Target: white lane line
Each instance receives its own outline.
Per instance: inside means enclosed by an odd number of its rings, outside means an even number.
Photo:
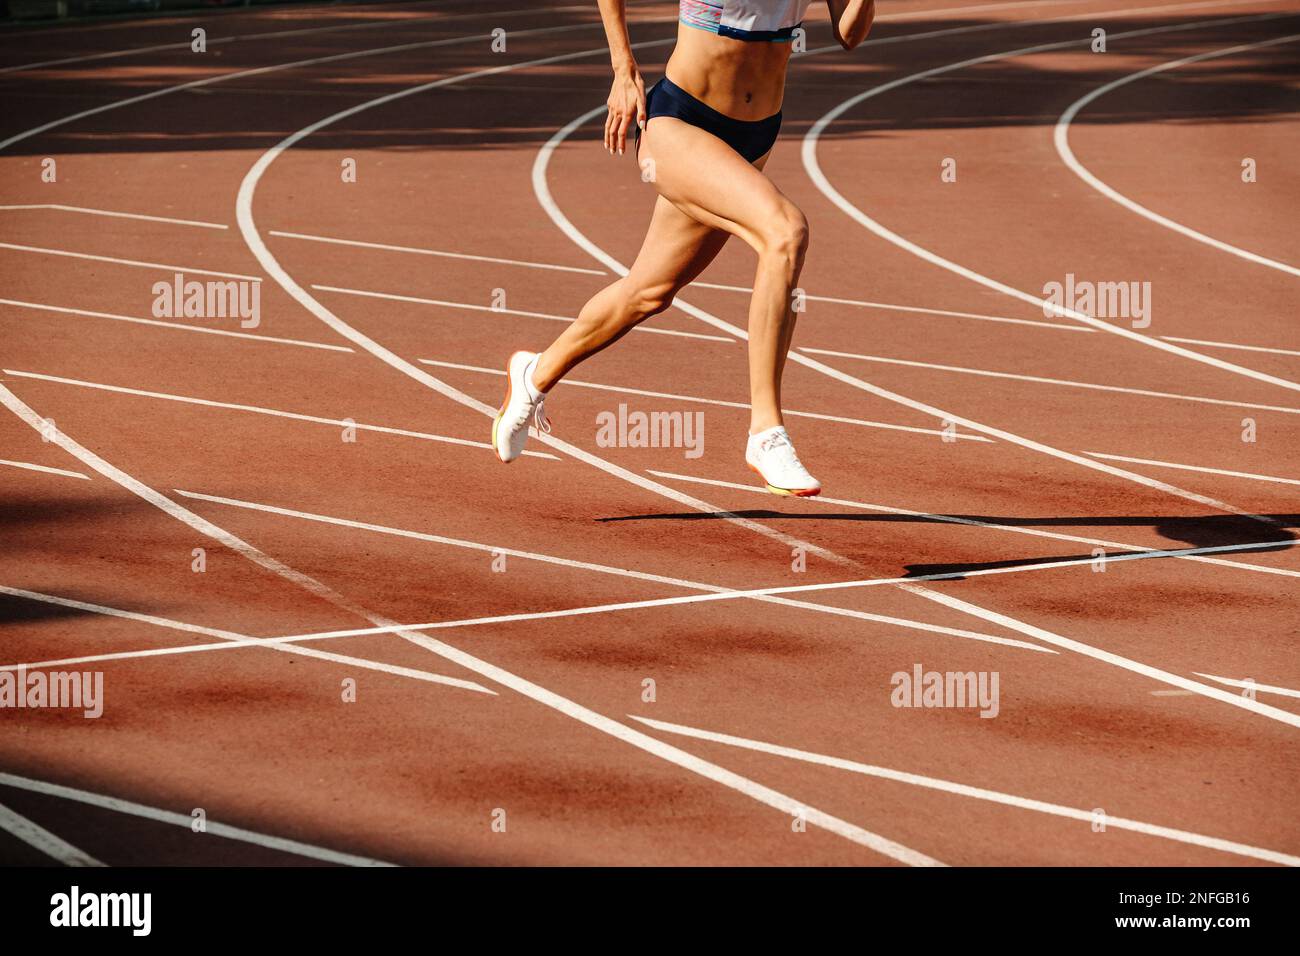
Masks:
[[[774,596],[778,592],[738,590],[710,584],[483,543],[243,500],[176,489],[175,494],[184,498],[409,539],[520,558],[581,570],[623,577],[713,594],[757,599],[812,611],[888,624],[915,630],[1040,651],[1042,647],[1014,639],[934,625],[923,622],[826,605],[791,600]],[[464,621],[401,625],[413,631],[481,623],[499,623],[664,606],[691,601],[670,597],[555,611],[502,615]],[[324,636],[355,636],[390,631],[391,626],[308,635],[312,640]],[[897,583],[898,579],[888,579],[882,583]],[[303,639],[301,634],[288,640]]]
[[[791,350],[789,359],[850,386],[923,413],[938,420],[950,422],[976,432],[1168,494],[1227,512],[1253,518],[1258,517],[1229,504],[1146,476],[1063,450],[963,417],[880,387],[835,368],[796,350]],[[627,268],[594,243],[573,224],[555,202],[547,181],[547,172],[553,153],[571,134],[587,122],[606,112],[603,104],[576,118],[555,133],[539,151],[534,164],[532,176],[534,191],[539,203],[558,228],[579,246],[617,275],[627,275]],[[678,298],[673,302],[676,307],[710,325],[743,340],[748,338],[746,331]]]
[[[186,266],[182,266],[70,251],[10,243],[0,242],[0,247],[13,250],[111,263],[171,272],[180,272],[193,275],[205,275],[251,281],[262,281],[260,277],[242,274],[210,270]]]
[[[612,605],[603,607],[571,609],[563,611],[516,615],[501,615],[490,618],[461,620],[333,632],[309,633],[262,639],[250,638],[246,640],[103,653],[39,661],[0,665],[0,671],[24,670],[31,671],[91,663],[202,653],[262,646],[299,646],[303,643],[393,633],[398,630],[433,630],[526,620],[533,620],[621,610],[627,608]],[[366,668],[435,683],[444,683],[428,672],[390,666]],[[938,632],[987,642],[990,636],[957,629],[924,626],[916,629]],[[993,638],[992,642],[1050,654],[1058,654],[1055,650],[1012,639]],[[375,662],[353,657],[331,655],[324,658],[352,666],[359,660],[364,667]],[[886,620],[896,624],[900,619]],[[319,656],[307,652],[304,656]]]
[[[1045,530],[1038,528],[1012,525],[960,516],[937,514],[824,496],[818,496],[807,501],[820,505],[854,508],[867,511],[916,517],[923,520],[969,526],[998,531],[1124,550],[1141,551],[1144,546]],[[1202,562],[1230,568],[1300,578],[1300,571],[1210,557],[1203,554],[1175,555],[1184,560]],[[728,481],[662,471],[651,471],[659,477],[767,495],[765,489]],[[1080,524],[1086,524],[1088,519],[1080,518]]]
[[[476,304],[426,298],[400,294],[361,290],[318,284],[314,284],[310,287],[315,290],[370,298],[381,299],[498,314],[543,319],[571,324],[576,317],[504,308],[497,308]],[[730,344],[735,340],[724,337],[638,325],[632,331],[722,342]]]
[[[498,264],[512,265],[522,267],[594,275],[606,275],[602,270],[506,258],[495,257],[365,241],[345,239],[274,230],[268,230],[268,235],[280,237],[378,250],[391,251]]]
[[[817,188],[835,205],[851,218],[876,235],[924,260],[977,283],[1040,308],[1051,307],[1044,299],[972,270],[926,249],[885,227],[852,203],[831,184],[821,168],[816,154],[819,138],[832,122],[864,101],[912,83],[976,65],[1073,47],[1090,42],[1085,38],[1037,45],[968,59],[918,72],[878,85],[845,100],[825,114],[810,127],[802,142],[802,156],[804,167]],[[1182,347],[1062,306],[1057,313],[1103,331],[1207,365],[1294,391],[1300,391],[1300,384]],[[1295,15],[1290,12],[1167,25],[1111,34],[1113,40],[1219,26],[1247,21],[1255,22]]]
[[[112,661],[166,657],[226,650],[237,650],[262,646],[294,653],[294,649],[287,644],[314,639],[315,635],[284,638],[249,638],[211,643],[104,653],[0,665],[0,671],[33,671]],[[498,696],[497,692],[474,682],[464,681],[449,683],[456,679],[426,671],[401,666],[384,664],[365,658],[319,651],[315,648],[303,648],[300,656],[325,660],[352,668],[358,668],[396,676]],[[385,628],[382,633],[395,633],[405,627]]]
[[[805,292],[803,298],[807,300],[870,309],[973,319],[991,322],[1033,326],[1069,332],[1092,333],[1096,330],[1071,324],[939,309],[818,295]],[[694,281],[690,286],[747,294],[752,294],[752,287]]]
[[[54,834],[0,803],[0,828],[65,866],[76,867],[103,867],[103,863]]]
[[[1057,654],[1054,650],[1024,641],[961,629],[935,625],[909,619],[869,613],[840,607],[790,600],[770,595],[755,595],[756,599],[793,607],[887,624],[906,629],[939,634],[1049,654]],[[427,630],[580,616],[584,615],[659,607],[662,599],[646,600],[548,611],[498,615],[482,618],[435,622],[407,625],[411,630]],[[348,631],[315,633],[288,636],[274,639],[287,642],[323,640],[388,632],[387,628],[372,628]],[[714,593],[729,593],[725,590]]]
[[[1196,672],[1198,676],[1230,686],[1262,692],[1276,694],[1293,698],[1300,698],[1300,690],[1296,690],[1272,685],[1258,683],[1250,680],[1239,680]]]
[[[566,377],[563,385],[687,402],[691,402],[745,410],[749,411],[749,405],[745,403],[639,389],[626,386],[602,384],[576,380]],[[825,414],[783,409],[783,415],[834,422],[872,428],[901,431],[940,437],[944,437],[946,433],[941,430],[879,422]],[[470,371],[504,377],[504,370],[428,359],[419,359],[420,364]],[[981,435],[971,435],[953,432],[955,439],[989,443],[991,440]]]
[[[345,24],[252,34],[210,37],[207,42],[210,46],[242,41],[279,38],[385,27],[402,27],[423,21],[444,21],[463,18],[432,15],[354,24]],[[156,52],[166,50],[190,50],[191,40],[160,44],[73,56],[0,68],[0,74],[10,73],[66,64],[124,57],[142,53]],[[445,0],[436,6],[442,6],[454,0]]]
[[[1300,408],[1295,408],[1171,393],[1166,392],[1003,372],[893,358],[809,347],[800,347],[801,352],[887,364],[1043,384],[1047,384],[1159,398],[1296,414],[1300,414]]]
[[[69,477],[89,480],[91,477],[81,472],[30,463],[10,460],[0,459],[0,466],[4,466]]]
[[[154,399],[257,414],[336,427],[350,427],[363,431],[406,437],[483,449],[492,449],[490,443],[403,429],[285,411],[263,407],[219,401],[85,381],[57,376],[7,369],[3,369],[3,374],[12,377],[42,381]],[[525,455],[552,460],[560,460],[555,456],[547,453],[524,451]]]
[[[59,785],[0,771],[0,785],[75,802],[153,821],[191,829],[193,819],[189,814],[159,809],[130,801],[67,786]],[[349,866],[391,866],[391,864],[366,857],[331,850],[298,841],[263,834],[208,819],[206,826],[208,834],[303,857]]]
[[[228,229],[228,225],[201,221],[132,213],[53,203],[43,203],[39,204],[16,204],[0,205],[0,210],[51,210],[162,223],[223,230]]]
[[[1084,453],[1098,458],[1179,470],[1213,474],[1269,482],[1300,485],[1300,480],[1229,470],[1175,463],[1163,461],[1091,452]]]
[[[1091,91],[1071,104],[1061,115],[1055,125],[1053,139],[1056,150],[1067,167],[1092,188],[1113,201],[1152,222],[1199,242],[1251,262],[1300,277],[1300,269],[1287,263],[1265,257],[1214,238],[1159,214],[1122,194],[1098,178],[1078,160],[1069,143],[1070,125],[1081,110],[1105,94],[1136,81],[1195,63],[1300,40],[1300,33],[1259,42],[1238,45],[1170,61],[1118,78]]]
[[[250,639],[231,631],[186,623],[143,613],[119,609],[93,603],[31,590],[0,585],[0,594],[106,616],[110,616],[170,629],[225,639]]]
[[[227,639],[225,635],[233,632],[218,632],[224,639],[211,643],[113,652],[0,665],[0,671],[24,669],[28,671],[118,660],[140,659],[256,647],[305,643],[386,634],[399,630],[425,631],[544,620],[641,609],[656,606],[652,602],[639,601],[537,612],[528,612],[384,627],[358,628],[320,632],[311,632],[268,638]],[[1018,640],[880,615],[874,615],[826,606],[827,611],[906,628],[1016,647],[1047,654],[1058,654],[1055,650]],[[172,629],[199,630],[196,626],[154,617],[147,622]],[[392,667],[385,672],[427,680],[428,672]],[[772,597],[762,599],[797,607],[819,609],[824,606]],[[34,599],[59,604],[67,602],[49,595],[34,594]],[[95,611],[129,618],[130,613],[108,608]],[[340,658],[340,663],[352,663],[356,658]],[[33,596],[34,592],[26,592],[20,596]],[[6,592],[18,589],[1,589]]]
[[[1070,807],[934,777],[902,771],[745,738],[637,716],[629,713],[630,718],[664,732],[736,747],[946,793],[1061,817],[1090,824],[1094,819],[1094,811]],[[1288,866],[1300,866],[1300,857],[1189,831],[1171,828],[1112,815],[1106,814],[1106,826]]]
[[[398,635],[462,667],[634,747],[760,802],[789,816],[800,815],[806,822],[908,865],[941,865],[937,860],[818,809],[620,723],[505,670],[440,641],[406,630],[397,630]],[[60,432],[53,439],[76,458],[179,521],[333,605],[367,619],[379,626],[401,627],[397,623],[365,610],[316,580],[263,553],[251,545],[138,481]],[[5,387],[0,384],[0,401],[35,430],[41,430],[43,419]],[[302,653],[307,649],[285,644],[289,653]],[[0,773],[0,782],[22,779]],[[209,832],[217,832],[210,823]]]
[[[1205,346],[1291,356],[1300,356],[1300,350],[1295,350],[1272,347],[1268,347],[1235,343],[1228,343],[1208,340],[1169,336],[1162,336],[1165,340],[1187,344],[1195,344]]]
[[[0,586],[0,594],[101,615],[115,617],[169,629],[215,637],[221,641],[221,645],[188,645],[178,648],[155,649],[151,651],[86,655],[68,659],[0,666],[0,670],[32,669],[135,657],[156,656],[190,652],[197,647],[248,647],[265,646],[270,649],[344,665],[495,696],[496,692],[475,682],[434,673],[311,648],[296,648],[281,642],[274,642],[227,630],[211,628],[24,589]],[[386,633],[398,633],[402,628],[388,628]]]
[[[438,393],[488,417],[495,417],[495,409],[429,374],[339,318],[290,276],[268,249],[256,225],[252,211],[254,195],[262,175],[284,151],[323,128],[364,111],[414,95],[471,80],[507,73],[515,70],[607,55],[607,47],[596,48],[457,74],[370,99],[333,114],[293,133],[263,153],[249,170],[240,185],[236,203],[237,219],[244,241],[270,277],[313,315],[337,332],[392,367]],[[551,435],[533,432],[537,440],[609,475],[687,507],[707,513],[718,513],[726,522],[775,541],[787,552],[797,547],[843,566],[855,563],[827,549],[748,519],[722,511],[709,504],[667,487]],[[668,45],[676,42],[675,37],[633,44],[634,49]]]
[[[110,313],[0,298],[0,304],[14,307],[67,314],[108,319],[165,328],[231,337],[249,340],[349,353],[354,352],[350,347],[314,342],[193,325],[184,323],[142,318]]]
[[[177,50],[190,48],[190,42],[181,42],[162,44],[55,59],[21,64],[0,68],[0,74],[16,72],[91,60],[122,57],[137,53],[153,52],[173,49]],[[228,42],[237,38],[215,38],[209,42],[213,43]]]
[[[1021,325],[1074,333],[1096,334],[1097,330],[1090,327],[1064,323],[914,306],[818,295],[804,293],[805,300],[845,305],[862,308],[951,317],[966,318],[989,322]],[[1300,350],[1294,350],[1227,342],[1163,335],[1157,337],[1166,341],[1200,345],[1215,348],[1250,351],[1273,354],[1300,356]],[[748,294],[753,293],[750,287],[695,281],[690,286]]]

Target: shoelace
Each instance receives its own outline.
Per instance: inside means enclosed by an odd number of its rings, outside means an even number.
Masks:
[[[551,433],[552,427],[551,422],[545,413],[545,396],[537,402],[534,408],[534,420],[535,426],[539,432],[547,434]]]
[[[759,447],[761,453],[767,453],[776,452],[778,458],[783,460],[786,465],[806,471],[786,433],[782,432],[776,432],[761,441]]]
[[[530,407],[526,406],[516,420],[516,428],[525,427],[531,414],[534,421],[534,426],[541,433],[549,434],[552,429],[551,423],[545,412],[545,395]]]

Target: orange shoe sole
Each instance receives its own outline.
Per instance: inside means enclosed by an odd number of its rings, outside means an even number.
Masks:
[[[510,403],[512,395],[512,383],[510,375],[510,366],[515,356],[521,354],[521,350],[511,354],[506,366],[507,380],[507,392],[504,400],[493,422],[491,436],[493,450],[498,460],[504,464],[509,464],[510,462],[502,458],[499,452],[497,442],[498,427],[506,409]]]
[[[757,468],[747,461],[746,465],[763,479],[767,491],[780,496],[811,497],[819,495],[822,491],[820,486],[808,489],[786,489],[771,485]]]

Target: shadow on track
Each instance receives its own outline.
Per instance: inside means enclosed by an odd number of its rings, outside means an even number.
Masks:
[[[972,32],[799,59],[792,65],[783,136],[792,142],[832,105],[854,93],[898,76],[989,52],[1081,37],[1070,69],[1045,65],[1042,57],[999,61],[907,86],[834,123],[822,139],[888,136],[911,130],[1053,125],[1069,91],[1083,91],[1140,67],[1136,59],[1097,54],[1095,69],[1078,69],[1091,21],[1010,27],[1001,21],[966,18],[879,24],[876,38],[948,30]],[[299,68],[204,86],[95,116],[17,143],[5,152],[17,155],[125,154],[262,149],[318,116],[443,76],[496,64],[484,44],[468,43]],[[525,79],[508,74],[441,89],[361,114],[296,144],[298,150],[472,150],[539,147],[579,109],[602,101],[608,86],[608,65],[595,57],[529,70]],[[283,42],[267,56],[269,44],[232,45],[210,61],[181,50],[0,76],[0,94],[7,102],[0,137],[94,106],[212,75],[307,58],[468,33],[469,25],[425,21],[402,38],[336,34],[327,41]],[[1076,125],[1120,123],[1289,120],[1297,110],[1291,88],[1300,77],[1294,46],[1281,45],[1222,60],[1206,61],[1161,77],[1151,96],[1115,95],[1077,117]],[[1288,18],[1137,38],[1121,52],[1138,55],[1143,65],[1282,34],[1300,21]],[[584,31],[521,39],[511,61],[595,48],[601,40],[593,3],[591,14],[568,12],[564,23],[592,23],[591,36]],[[1214,19],[1202,12],[1194,16],[1097,19],[1114,32]],[[667,46],[647,50],[643,67],[648,83],[661,73]],[[636,39],[671,38],[673,23],[636,25]],[[810,49],[831,42],[827,24],[810,25]]]
[[[1149,528],[1181,548],[1203,548],[1275,541],[1297,541],[1294,529],[1300,528],[1300,514],[1272,514],[1260,516],[1276,523],[1273,529],[1252,519],[1235,515],[1173,516],[1012,517],[958,514],[934,517],[856,512],[796,513],[759,509],[735,511],[737,516],[757,521],[821,521],[953,525],[947,518],[1024,528],[1075,528],[1081,534],[1097,533],[1096,529],[1121,528]],[[942,574],[958,575],[978,570],[1024,566],[1064,560],[1092,560],[1094,554],[1046,555],[990,562],[941,564],[903,564],[909,577]],[[727,516],[718,513],[683,512],[633,515],[599,518],[599,522],[717,520]],[[1247,548],[1224,555],[1229,557],[1287,549],[1259,547]],[[1125,552],[1113,549],[1111,556]]]

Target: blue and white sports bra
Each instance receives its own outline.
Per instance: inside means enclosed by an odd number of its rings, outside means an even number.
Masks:
[[[794,30],[799,27],[812,0],[680,0],[679,20],[688,26],[739,40],[781,42],[790,40]]]

